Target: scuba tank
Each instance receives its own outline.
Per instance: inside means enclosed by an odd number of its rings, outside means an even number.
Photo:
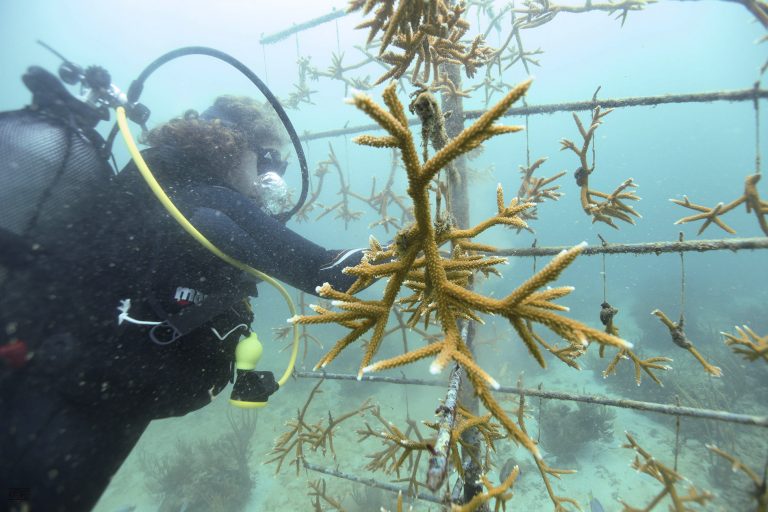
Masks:
[[[144,126],[150,112],[139,103],[129,105],[124,94],[112,82],[109,74],[103,67],[93,66],[83,69],[43,43],[39,43],[62,59],[57,76],[40,67],[31,66],[21,78],[32,95],[32,102],[23,109],[0,113],[0,299],[0,367],[18,368],[24,365],[30,351],[35,350],[19,338],[19,318],[27,318],[18,311],[25,307],[25,296],[31,293],[44,293],[43,286],[56,271],[55,267],[41,262],[56,243],[57,233],[51,228],[63,215],[85,201],[97,205],[107,202],[114,169],[109,163],[110,147],[96,129],[99,122],[109,120],[111,107],[125,106],[132,120]],[[70,93],[65,85],[79,86],[79,97]]]
[[[43,68],[35,66],[29,68],[21,79],[32,94],[32,104],[20,110],[0,113],[0,244],[4,247],[0,254],[0,293],[11,269],[21,267],[32,259],[36,250],[44,250],[36,236],[39,226],[85,198],[90,201],[98,200],[115,173],[109,162],[110,151],[105,141],[95,128],[100,121],[109,119],[109,107],[126,104],[131,119],[143,125],[150,112],[140,104],[128,105],[124,94],[111,83],[110,74],[103,68],[94,65],[84,70],[44,44],[40,43],[62,59],[58,78]],[[80,85],[81,97],[77,99],[63,84]]]

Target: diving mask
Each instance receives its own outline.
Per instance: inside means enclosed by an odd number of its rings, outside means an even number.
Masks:
[[[283,177],[288,164],[287,160],[284,160],[280,154],[279,150],[273,149],[263,149],[259,148],[255,150],[257,157],[257,161],[259,173],[267,173],[271,172]]]

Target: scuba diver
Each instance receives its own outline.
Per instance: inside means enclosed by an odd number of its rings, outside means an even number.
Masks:
[[[104,117],[105,97],[126,101],[103,69],[76,70],[89,95],[73,96],[53,74],[33,66],[23,78],[33,95],[32,105],[0,116],[0,389],[0,510],[65,511],[91,510],[152,419],[184,415],[205,406],[237,376],[232,399],[263,404],[278,387],[272,372],[235,369],[234,354],[239,338],[248,334],[255,315],[247,298],[256,296],[258,279],[222,261],[185,232],[150,191],[134,162],[115,174],[108,164],[109,146],[94,128]],[[310,294],[326,281],[337,289],[347,289],[355,279],[342,270],[361,261],[363,250],[327,250],[285,227],[288,188],[283,178],[288,163],[280,153],[285,143],[279,111],[248,97],[222,96],[201,113],[190,111],[145,133],[143,158],[172,201],[196,229],[227,255]],[[134,114],[144,115],[133,98]]]

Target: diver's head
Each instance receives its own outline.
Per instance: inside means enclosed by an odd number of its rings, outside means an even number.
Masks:
[[[150,145],[170,148],[175,158],[179,158],[178,168],[189,180],[220,184],[230,187],[254,199],[269,213],[275,214],[288,208],[288,190],[282,178],[288,164],[281,156],[281,150],[286,141],[282,125],[272,108],[248,97],[225,95],[216,99],[213,105],[200,114],[191,109],[182,116],[152,130],[145,139]]]

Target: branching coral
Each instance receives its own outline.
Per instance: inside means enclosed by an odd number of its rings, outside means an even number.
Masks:
[[[323,505],[339,512],[345,512],[345,510],[341,504],[341,500],[328,495],[327,492],[326,483],[324,479],[317,479],[319,480],[309,482],[309,485],[312,490],[308,494],[312,499],[313,512],[323,512],[328,509],[323,507]]]
[[[691,485],[687,495],[681,495],[675,486],[687,480],[677,472],[661,463],[635,441],[631,434],[625,433],[629,443],[623,445],[624,448],[632,449],[637,453],[631,466],[638,471],[649,475],[663,485],[664,489],[643,509],[635,508],[620,500],[627,512],[648,512],[654,509],[666,496],[670,496],[672,503],[669,509],[675,512],[686,512],[690,510],[686,504],[693,503],[703,506],[714,497],[707,491],[701,492]]]
[[[408,178],[408,193],[413,203],[416,223],[397,235],[394,247],[385,249],[372,239],[369,256],[358,265],[345,271],[359,279],[345,293],[325,284],[317,290],[319,295],[331,299],[338,312],[315,306],[316,316],[297,316],[290,320],[301,324],[336,323],[351,330],[317,364],[323,368],[368,331],[372,332],[361,362],[359,374],[405,365],[429,357],[434,358],[430,370],[436,374],[452,361],[463,367],[480,400],[514,440],[522,444],[536,459],[540,457],[535,443],[503,411],[491,395],[488,385],[498,387],[497,382],[478,365],[460,335],[458,323],[460,319],[479,319],[480,313],[500,315],[508,320],[536,360],[544,367],[545,361],[529,326],[533,323],[541,324],[571,343],[585,345],[591,341],[627,350],[631,345],[616,337],[557,314],[568,309],[552,302],[572,292],[571,287],[541,289],[554,280],[573,262],[583,249],[583,244],[563,252],[509,295],[500,299],[490,298],[465,288],[467,274],[500,263],[500,259],[466,255],[470,239],[495,225],[525,226],[518,214],[534,205],[513,200],[507,206],[500,186],[497,191],[497,215],[469,229],[457,229],[449,224],[438,230],[432,220],[429,187],[435,175],[457,157],[477,147],[484,141],[496,135],[518,131],[519,127],[497,126],[493,123],[528,89],[530,82],[524,82],[511,91],[498,103],[422,165],[403,108],[395,93],[395,84],[388,86],[383,93],[387,111],[365,95],[355,95],[353,102],[389,132],[383,136],[361,136],[356,139],[358,143],[378,147],[395,147],[399,149]],[[396,357],[371,363],[380,346],[390,313],[404,284],[415,292],[404,300],[412,310],[411,323],[427,320],[433,313],[442,331],[441,339]],[[388,278],[383,295],[379,300],[362,300],[353,295],[374,280],[383,277]],[[440,255],[439,247],[449,242],[456,244],[449,258]]]
[[[378,407],[371,409],[371,413],[385,429],[384,431],[374,429],[366,422],[366,429],[357,431],[361,441],[373,438],[381,439],[386,445],[384,449],[368,456],[371,460],[365,468],[374,471],[382,470],[386,473],[395,473],[399,482],[407,481],[409,494],[414,495],[418,492],[418,487],[425,484],[417,480],[417,471],[423,452],[434,453],[434,440],[423,438],[416,423],[412,419],[407,419],[408,427],[404,433],[392,423],[383,418]],[[406,461],[408,465],[409,477],[404,479],[399,478],[401,470]],[[411,439],[410,435],[415,435],[417,439]]]
[[[494,25],[499,26],[500,17],[509,12],[511,19],[511,29],[505,41],[494,52],[490,58],[486,69],[490,70],[494,67],[498,67],[501,70],[506,70],[518,63],[522,64],[527,74],[531,75],[529,64],[540,66],[540,62],[533,57],[544,53],[541,49],[533,50],[525,50],[521,35],[521,30],[525,28],[530,18],[526,16],[518,16],[511,3],[496,16],[492,18],[488,28],[485,32],[486,36]],[[486,84],[486,105],[489,97],[488,86]],[[487,74],[486,82],[492,81]],[[515,47],[510,47],[514,38]]]
[[[310,404],[323,381],[319,380],[310,393],[302,409],[298,410],[296,419],[285,423],[290,428],[276,440],[270,455],[275,455],[272,459],[266,460],[265,465],[277,461],[276,473],[279,472],[286,459],[293,452],[294,457],[291,463],[296,466],[297,476],[304,457],[306,444],[313,451],[322,450],[323,454],[329,449],[335,458],[335,452],[333,444],[333,436],[338,425],[344,421],[374,407],[366,401],[358,409],[342,414],[334,418],[329,410],[328,415],[328,424],[324,425],[323,419],[311,425],[305,421],[306,414]]]
[[[366,197],[353,191],[347,181],[332,145],[329,144],[329,153],[327,159],[319,162],[314,174],[317,179],[317,183],[310,196],[296,216],[297,221],[308,221],[310,213],[316,210],[320,210],[315,221],[331,213],[336,212],[335,218],[343,220],[347,229],[349,222],[359,220],[364,212],[351,209],[351,199],[355,199],[365,203],[376,212],[380,220],[372,223],[370,227],[381,225],[388,232],[390,227],[397,229],[404,223],[412,218],[404,202],[405,198],[395,193],[393,189],[395,172],[397,167],[395,159],[386,185],[380,191],[376,192],[376,181],[374,176],[370,195]],[[323,189],[326,177],[333,169],[337,172],[340,186],[338,193],[341,197],[339,201],[329,206],[321,204],[318,200]],[[400,209],[400,214],[394,218],[389,212],[392,205]]]
[[[690,352],[703,367],[707,373],[715,377],[722,377],[722,370],[706,361],[699,351],[694,347],[692,342],[688,339],[684,331],[684,319],[682,315],[677,323],[668,318],[661,310],[655,309],[651,314],[658,317],[663,324],[669,329],[673,342],[680,347]]]
[[[621,183],[613,192],[609,194],[589,188],[589,179],[595,168],[594,157],[592,167],[588,163],[588,153],[595,131],[602,122],[602,119],[614,109],[603,110],[598,106],[593,110],[591,123],[588,129],[585,129],[581,121],[574,112],[573,117],[583,140],[582,146],[578,147],[574,142],[568,139],[561,139],[562,149],[570,149],[579,157],[580,166],[575,173],[576,182],[580,189],[580,199],[583,210],[592,217],[593,222],[603,222],[614,228],[618,229],[613,220],[618,219],[631,224],[635,224],[633,217],[641,217],[632,207],[625,203],[626,200],[636,201],[640,199],[635,193],[627,190],[637,186],[630,178]]]
[[[515,466],[504,481],[498,486],[494,486],[485,475],[481,475],[481,481],[483,485],[487,490],[474,496],[468,503],[461,505],[452,504],[451,512],[473,512],[492,499],[495,499],[494,512],[501,510],[506,510],[506,501],[512,498],[512,493],[509,492],[518,476],[520,471],[518,466]]]
[[[493,51],[485,45],[483,35],[476,36],[468,45],[461,40],[470,26],[462,17],[465,8],[461,3],[451,6],[443,0],[431,0],[420,2],[403,0],[352,0],[347,8],[349,12],[361,10],[365,16],[374,11],[374,17],[360,24],[357,28],[369,28],[368,44],[382,32],[378,58],[392,67],[375,82],[374,86],[393,78],[400,78],[412,67],[412,81],[428,82],[431,76],[438,77],[438,65],[448,63],[462,66],[467,76],[473,77],[478,67],[484,66]],[[404,53],[396,53],[388,49],[392,45],[402,49]]]
[[[521,184],[518,190],[517,197],[522,201],[537,204],[543,203],[547,198],[555,202],[564,194],[559,191],[560,185],[547,186],[566,174],[564,171],[547,178],[534,177],[533,174],[548,158],[544,157],[539,159],[529,167],[520,166],[521,180]],[[537,219],[537,209],[534,207],[521,213],[521,217],[526,220],[533,220]]]
[[[287,350],[291,350],[293,342],[292,337],[293,327],[289,325],[281,327],[276,327],[272,328],[275,341],[282,341],[286,343],[281,349],[280,352]],[[323,345],[318,337],[309,332],[306,326],[301,326],[300,335],[300,339],[303,343],[303,350],[302,363],[306,362],[310,341],[322,349]],[[298,301],[298,311],[305,312],[307,308],[306,299],[306,293],[300,292]]]
[[[331,64],[326,71],[321,71],[315,68],[310,68],[309,72],[312,79],[316,80],[321,77],[325,77],[341,81],[345,84],[345,95],[347,94],[350,87],[362,91],[369,90],[372,86],[369,75],[362,78],[351,78],[346,75],[348,72],[362,67],[373,61],[373,57],[367,56],[359,62],[346,66],[343,65],[344,53],[332,53]]]
[[[580,510],[578,503],[575,499],[563,496],[558,496],[555,492],[550,481],[550,476],[559,479],[561,475],[577,473],[575,470],[568,470],[551,468],[540,458],[535,458],[535,462],[540,473],[542,480],[544,481],[547,492],[555,508],[555,512],[565,512],[565,506],[569,504]],[[517,414],[517,420],[521,429],[526,436],[528,435],[525,423],[525,394],[520,394],[518,403]],[[518,387],[522,388],[522,377],[518,381]]]
[[[706,446],[709,450],[725,459],[731,463],[731,468],[732,472],[741,471],[752,481],[753,487],[753,495],[757,503],[756,512],[764,512],[768,511],[768,483],[766,477],[766,472],[768,472],[768,467],[767,465],[762,478],[752,469],[735,456],[726,452],[712,444]]]
[[[742,355],[747,361],[754,361],[761,358],[768,363],[768,335],[763,336],[759,336],[749,327],[745,325],[741,327],[736,326],[735,328],[738,335],[722,332],[721,333],[725,338],[725,344],[730,347],[734,353]]]
[[[523,28],[531,28],[540,26],[552,20],[558,14],[562,12],[573,13],[582,13],[596,11],[604,11],[610,14],[618,13],[616,18],[621,20],[621,24],[623,25],[629,12],[642,10],[647,5],[654,2],[656,0],[625,0],[617,2],[611,2],[603,3],[588,1],[582,6],[556,4],[547,0],[526,0],[524,3],[525,7],[513,9],[514,12],[526,15],[527,19]]]
[[[293,85],[294,89],[286,99],[282,100],[282,104],[287,108],[292,109],[298,109],[301,103],[314,104],[311,97],[317,91],[310,88],[307,83],[307,77],[313,74],[313,69],[310,64],[310,57],[300,57],[297,62],[299,73],[299,77],[298,82]]]
[[[317,216],[316,220],[321,218],[330,213],[336,212],[336,219],[343,219],[346,229],[350,221],[354,221],[360,219],[363,214],[363,211],[353,211],[350,206],[351,191],[332,146],[329,143],[329,154],[326,160],[319,162],[315,175],[318,179],[318,185],[308,200],[299,212],[300,220],[306,220],[309,212],[318,207],[322,212]],[[339,201],[332,205],[326,206],[316,203],[322,189],[325,178],[332,168],[336,170],[340,184],[340,189],[338,193],[342,197]]]
[[[746,176],[744,192],[742,196],[732,201],[726,205],[721,202],[711,208],[697,204],[691,203],[686,195],[682,200],[670,199],[670,201],[681,206],[701,212],[701,213],[682,218],[675,222],[676,225],[696,221],[705,220],[696,234],[701,234],[713,223],[730,234],[736,234],[734,230],[723,221],[720,217],[744,203],[747,213],[754,213],[760,227],[764,234],[768,237],[768,201],[762,200],[757,190],[757,184],[762,176],[758,173]]]
[[[654,372],[654,370],[666,371],[672,368],[665,363],[672,362],[672,359],[664,356],[656,356],[645,359],[643,359],[630,349],[622,349],[617,352],[614,357],[606,368],[602,373],[603,377],[606,378],[615,373],[619,362],[623,359],[627,359],[631,360],[634,366],[635,378],[635,383],[639,386],[642,380],[642,372],[644,372],[658,385],[663,386],[662,382]]]

